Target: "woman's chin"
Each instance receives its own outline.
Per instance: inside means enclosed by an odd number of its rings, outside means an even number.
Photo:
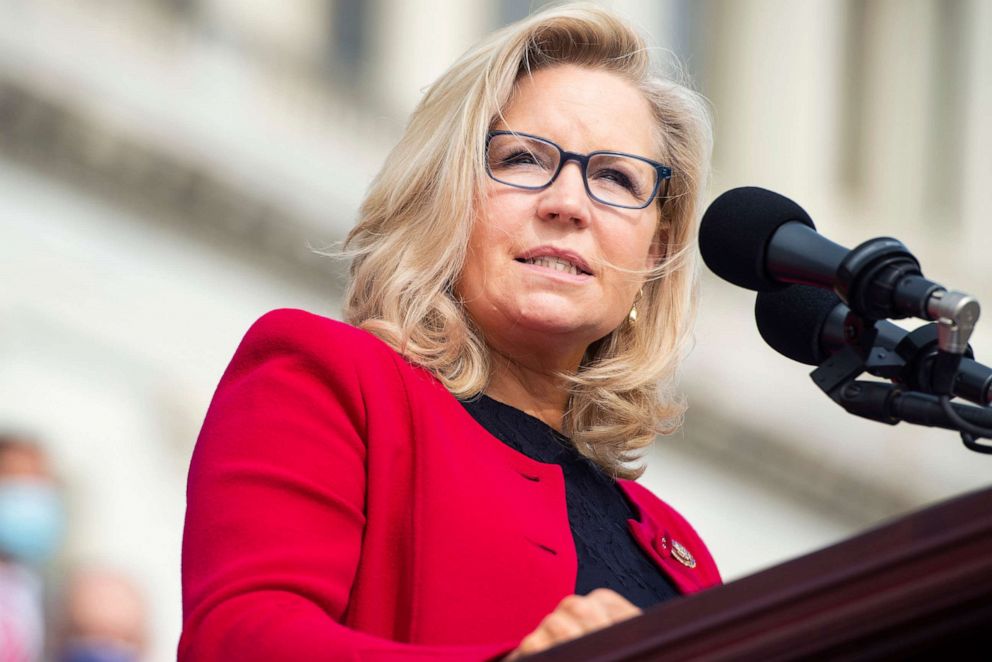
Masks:
[[[554,311],[547,311],[542,313],[530,314],[517,319],[515,325],[519,331],[516,335],[520,338],[528,340],[539,346],[564,347],[580,346],[583,348],[610,332],[611,328],[604,325],[601,320],[591,320],[582,316]]]
[[[469,299],[468,310],[491,344],[502,352],[540,353],[550,358],[554,355],[581,355],[590,344],[608,334],[620,323],[625,312],[602,301],[578,301],[553,293],[542,292],[516,297],[508,297],[494,301],[485,301],[481,298]]]

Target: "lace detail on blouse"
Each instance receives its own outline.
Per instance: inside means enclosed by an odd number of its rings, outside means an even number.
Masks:
[[[492,435],[510,447],[536,461],[561,466],[565,484],[568,518],[577,554],[578,566],[575,593],[584,595],[599,587],[610,588],[643,609],[679,595],[670,581],[649,559],[630,534],[627,523],[635,515],[619,486],[596,465],[578,452],[568,439],[540,420],[512,407],[485,396],[461,402],[471,416]]]

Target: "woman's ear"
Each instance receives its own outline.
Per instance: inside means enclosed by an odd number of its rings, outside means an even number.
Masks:
[[[649,249],[646,265],[646,269],[650,270],[655,268],[662,264],[667,257],[668,248],[669,228],[663,218],[659,223],[659,227]]]

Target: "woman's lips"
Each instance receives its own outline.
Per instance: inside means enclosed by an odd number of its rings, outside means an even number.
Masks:
[[[572,263],[560,258],[552,257],[536,257],[523,260],[520,261],[527,264],[538,266],[556,271],[556,272],[565,273],[573,275],[585,275],[585,273]]]
[[[590,274],[580,271],[573,265],[565,266],[565,263],[545,258],[539,258],[529,261],[517,258],[517,262],[530,271],[533,271],[543,276],[574,283],[579,283],[587,281],[593,277]]]
[[[527,251],[516,258],[518,262],[554,271],[558,273],[580,276],[592,276],[592,271],[587,262],[579,255],[572,251],[551,246],[542,246]]]

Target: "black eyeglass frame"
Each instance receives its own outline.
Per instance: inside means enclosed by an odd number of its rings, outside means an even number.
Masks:
[[[625,209],[644,209],[660,198],[662,206],[667,198],[668,186],[673,173],[671,168],[660,163],[642,156],[617,151],[599,150],[584,154],[567,151],[552,141],[542,137],[517,131],[493,130],[487,133],[485,169],[487,173],[493,180],[505,185],[526,190],[542,190],[551,186],[556,180],[567,161],[576,161],[580,165],[584,187],[590,198],[602,204]],[[500,179],[491,171],[488,158],[489,146],[493,138],[499,135],[520,136],[539,141],[555,148],[559,153],[559,164],[547,183],[540,186],[529,186],[512,183]],[[635,206],[609,202],[598,197],[591,190],[588,179],[588,165],[591,158],[602,155],[621,156],[638,160],[647,163],[655,169],[656,177],[653,189],[643,205]],[[662,182],[664,182],[664,191],[659,195]]]

